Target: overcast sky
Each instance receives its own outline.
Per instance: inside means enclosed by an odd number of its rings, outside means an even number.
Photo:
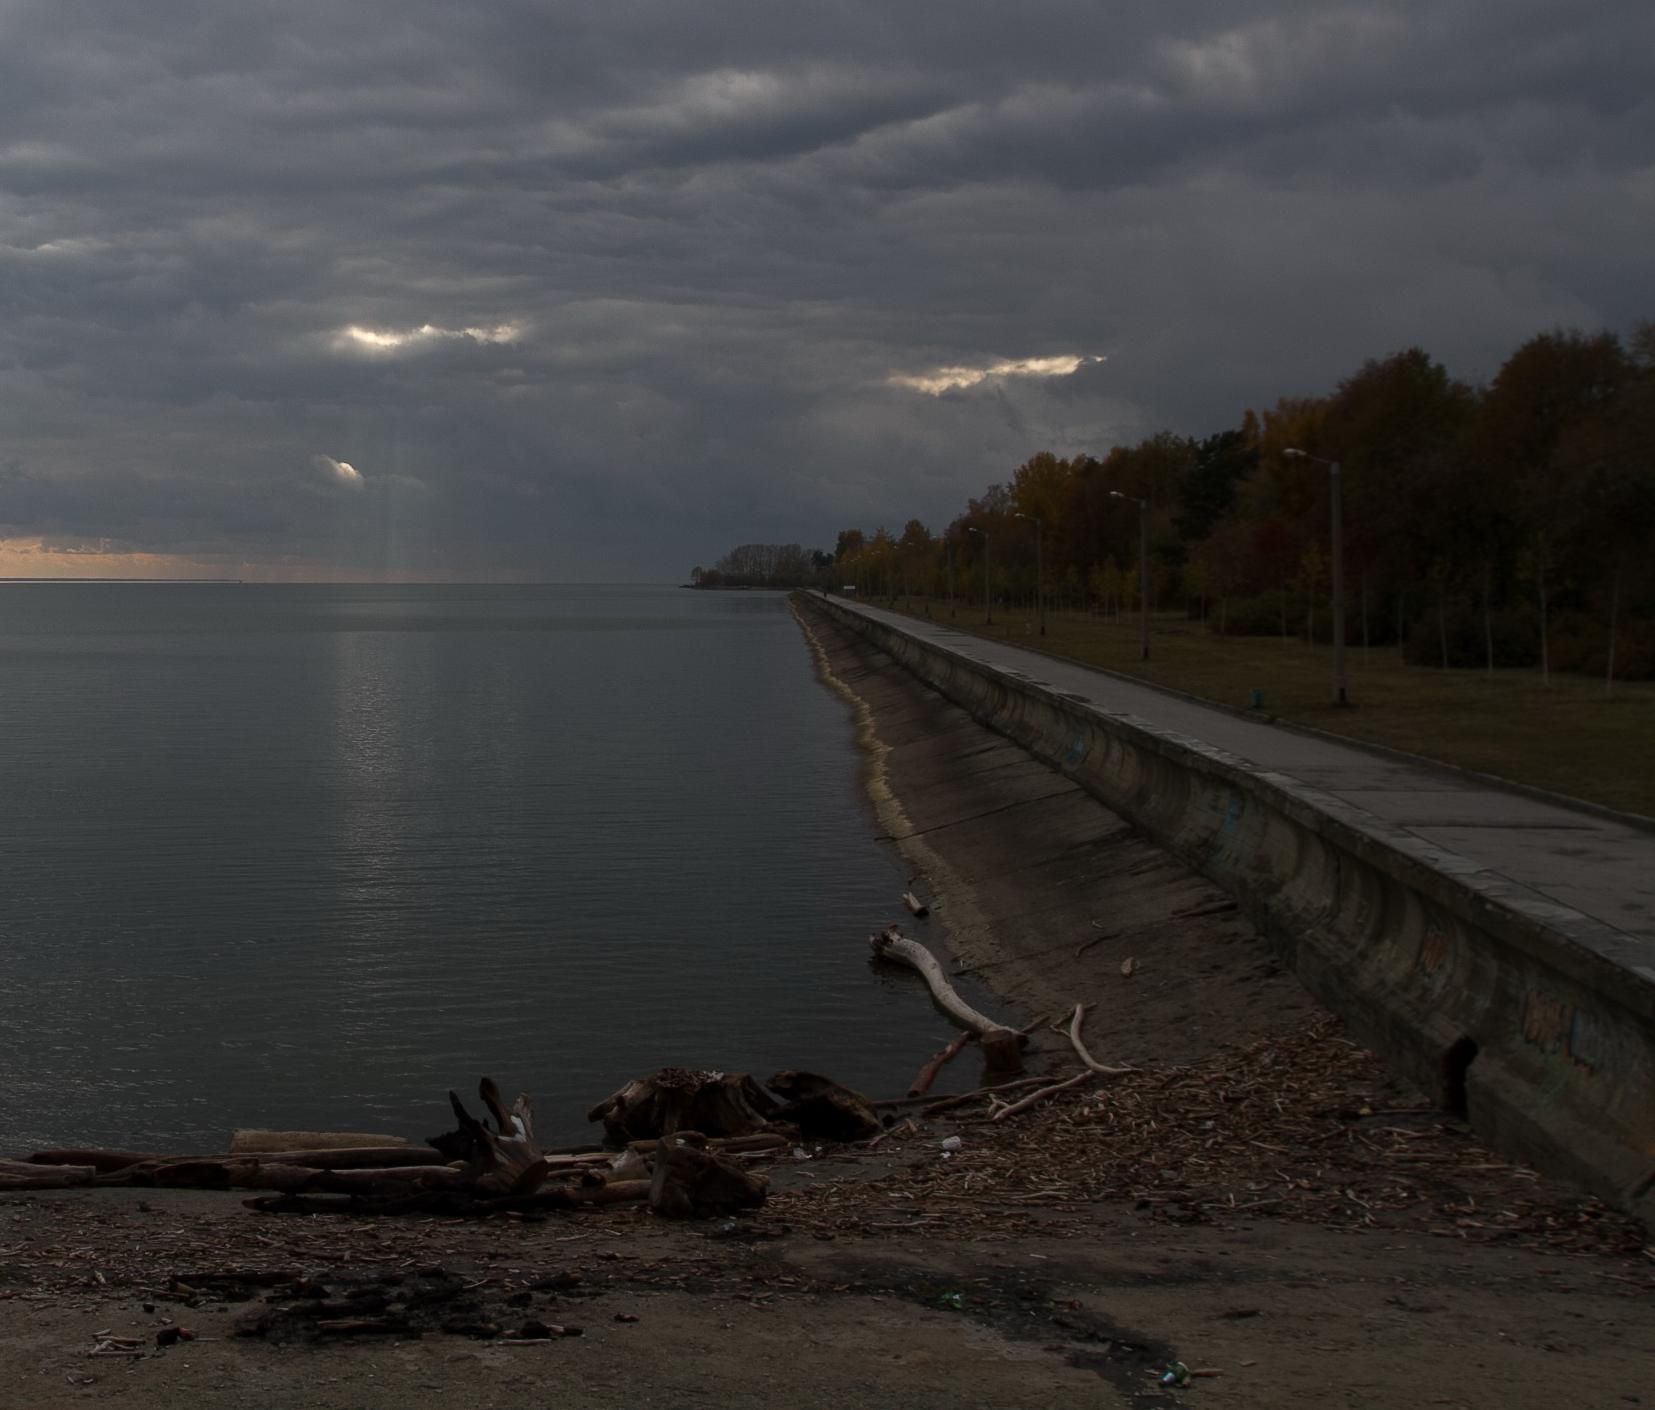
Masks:
[[[1100,0],[808,0],[471,0],[0,0],[0,572],[219,572],[237,576],[452,576],[674,581],[743,540],[830,545],[838,527],[946,518],[1036,450],[1099,452],[1163,428],[1205,434],[1280,396],[1326,392],[1364,360],[1417,342],[1466,379],[1485,380],[1520,340],[1554,326],[1623,329],[1655,308],[1655,7],[1646,0],[1427,0],[1423,3]]]

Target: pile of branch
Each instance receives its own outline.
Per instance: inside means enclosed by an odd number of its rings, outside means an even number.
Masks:
[[[478,1091],[486,1116],[475,1117],[454,1093],[448,1096],[457,1127],[420,1144],[362,1134],[307,1132],[237,1132],[224,1155],[179,1155],[99,1149],[38,1150],[26,1161],[0,1161],[0,1189],[124,1186],[259,1190],[247,1207],[269,1213],[520,1215],[636,1201],[667,1217],[707,1217],[756,1208],[767,1198],[767,1180],[745,1167],[753,1160],[772,1157],[803,1137],[836,1141],[862,1140],[884,1129],[881,1120],[862,1096],[816,1073],[785,1071],[770,1078],[770,1092],[748,1076],[672,1068],[633,1081],[591,1110],[619,1149],[583,1148],[544,1152],[535,1141],[532,1101],[522,1093],[508,1109],[494,1081],[482,1078]]]
[[[957,1115],[956,1120],[984,1119],[998,1123],[1029,1110],[1062,1093],[1071,1092],[1087,1082],[1127,1076],[1139,1070],[1128,1066],[1109,1066],[1095,1060],[1080,1037],[1087,1006],[1076,1004],[1066,1028],[1058,1022],[1051,1025],[1052,1031],[1066,1034],[1083,1065],[1082,1071],[1065,1076],[1050,1075],[1025,1078],[994,1084],[958,1095],[933,1098],[925,1096],[938,1071],[975,1035],[966,1031],[931,1059],[919,1074],[906,1097],[875,1104],[886,1107],[918,1106],[922,1115],[940,1115],[980,1105],[981,1113]],[[1029,1029],[1015,1035],[1024,1039]]]
[[[1489,1152],[1464,1125],[1392,1080],[1372,1053],[1344,1038],[1335,1019],[1320,1017],[1302,1027],[1227,1049],[1188,1066],[1103,1077],[1089,1070],[1068,1081],[1027,1079],[950,1098],[900,1103],[918,1114],[964,1117],[963,1150],[952,1160],[927,1159],[851,1190],[780,1196],[778,1213],[796,1225],[841,1228],[882,1209],[939,1236],[975,1237],[986,1222],[1003,1232],[1023,1226],[1035,1209],[1045,1211],[1038,1229],[1050,1235],[1053,1212],[1073,1211],[1086,1227],[1092,1201],[1129,1200],[1144,1217],[1178,1224],[1285,1218],[1351,1230],[1410,1227],[1441,1237],[1655,1261],[1655,1245],[1641,1223],[1575,1191],[1549,1185],[1529,1169]],[[1034,1109],[1010,1110],[1023,1094],[1042,1089],[1047,1095]]]

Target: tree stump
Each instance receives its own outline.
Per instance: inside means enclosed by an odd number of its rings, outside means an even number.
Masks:
[[[693,1131],[708,1137],[746,1136],[764,1130],[776,1116],[779,1105],[746,1074],[730,1074],[665,1067],[649,1077],[633,1080],[588,1111],[588,1121],[603,1121],[608,1139],[617,1144]]]
[[[429,1144],[449,1158],[466,1161],[465,1185],[477,1193],[519,1197],[534,1193],[552,1171],[533,1138],[531,1101],[526,1093],[519,1095],[509,1112],[505,1107],[495,1082],[485,1076],[479,1084],[479,1095],[495,1122],[495,1131],[470,1114],[453,1091],[448,1094],[459,1129],[430,1139]]]

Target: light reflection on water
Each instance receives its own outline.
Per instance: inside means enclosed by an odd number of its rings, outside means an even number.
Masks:
[[[584,1108],[629,1077],[669,1062],[759,1072],[802,1065],[881,1092],[899,1088],[946,1032],[911,986],[870,973],[862,937],[898,911],[901,874],[873,838],[843,706],[815,681],[806,648],[780,596],[653,589],[0,585],[0,1155],[46,1143],[218,1148],[233,1125],[376,1128],[422,1136],[446,1125],[445,1093],[485,1074],[532,1090],[548,1137],[585,1139]]]

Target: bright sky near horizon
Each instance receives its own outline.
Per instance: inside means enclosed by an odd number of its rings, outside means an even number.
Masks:
[[[945,519],[1035,451],[1098,452],[1165,427],[1198,435],[1234,424],[1245,407],[1329,390],[1363,361],[1415,343],[1476,382],[1528,335],[1554,327],[1622,329],[1655,311],[1654,8],[1639,0],[1570,7],[1547,0],[1034,0],[1027,3],[751,0],[707,8],[650,0],[323,3],[15,0],[0,7],[0,575],[677,580],[739,541],[831,543],[837,528]]]

